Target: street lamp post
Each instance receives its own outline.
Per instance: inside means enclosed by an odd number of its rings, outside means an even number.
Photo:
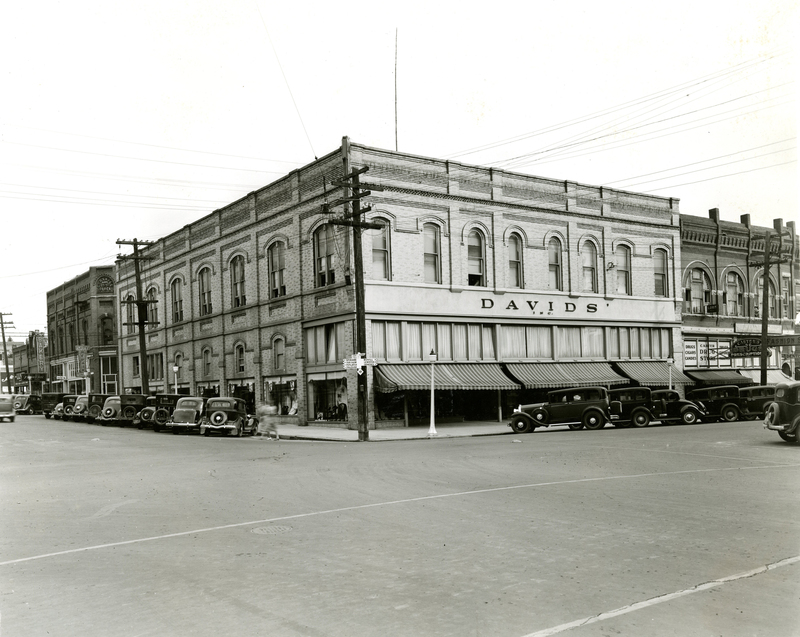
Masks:
[[[179,370],[179,366],[177,365],[173,365],[174,381],[174,386],[175,394],[178,394],[178,379],[177,375]]]
[[[672,390],[672,365],[675,359],[671,358],[667,358],[667,362],[669,374],[669,389]]]
[[[429,356],[429,359],[431,363],[431,375],[430,398],[430,425],[428,435],[429,437],[438,435],[435,428],[435,414],[434,391],[434,367],[437,357],[433,349],[432,349]]]

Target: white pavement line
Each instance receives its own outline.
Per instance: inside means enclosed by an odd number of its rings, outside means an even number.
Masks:
[[[720,586],[727,583],[748,578],[772,570],[800,562],[800,555],[798,555],[747,571],[701,584],[690,588],[638,602],[593,616],[577,620],[528,634],[522,637],[546,637],[560,633],[570,629],[587,625],[639,610],[675,599],[683,596],[692,594]]]
[[[345,507],[243,522],[191,530],[72,549],[0,562],[0,566],[4,566],[36,560],[94,550],[122,546],[241,527],[258,524],[263,524],[373,508],[426,501],[431,500],[521,489],[584,483],[675,475],[780,468],[789,467],[800,467],[800,464],[748,467],[736,467],[687,470],[589,478],[508,486],[426,496]]]

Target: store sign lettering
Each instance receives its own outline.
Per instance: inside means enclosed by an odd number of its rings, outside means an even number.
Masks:
[[[555,311],[554,301],[543,302],[540,306],[540,300],[535,301],[527,300],[522,304],[522,309],[528,308],[532,311],[546,312],[551,313]],[[494,306],[494,300],[489,298],[483,298],[481,301],[481,309],[492,309]],[[566,313],[576,312],[577,308],[576,304],[571,302],[565,302],[563,308]],[[513,310],[518,311],[521,309],[513,299],[512,299],[505,308],[507,310]],[[593,303],[589,303],[586,307],[587,313],[593,313],[597,312],[597,304]]]

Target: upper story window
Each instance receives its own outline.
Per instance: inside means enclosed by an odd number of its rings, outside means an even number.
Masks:
[[[158,323],[157,292],[155,288],[150,288],[147,293],[147,316],[148,326],[151,330],[156,327]]]
[[[483,236],[478,230],[472,230],[468,236],[468,286],[486,286],[485,267],[485,262],[484,241]]]
[[[174,360],[174,366],[178,369],[174,372],[176,380],[182,380],[183,358],[183,354],[177,353]]]
[[[136,304],[133,295],[128,295],[125,300],[126,312],[126,333],[131,334],[135,332],[136,320]]]
[[[562,249],[561,242],[556,238],[551,238],[548,243],[548,259],[549,263],[548,282],[549,289],[563,291],[562,266]]]
[[[232,299],[232,307],[236,308],[246,305],[245,280],[245,260],[243,256],[237,255],[232,260],[230,264]]]
[[[111,345],[114,341],[114,336],[113,323],[111,317],[103,317],[101,320],[101,330],[102,334],[101,343],[103,345]]]
[[[65,354],[65,348],[64,331],[63,327],[59,326],[58,330],[58,334],[59,354]],[[129,327],[128,330],[130,332],[132,331],[132,327]]]
[[[234,358],[234,363],[237,373],[243,373],[245,370],[245,348],[243,344],[239,344],[235,347]]]
[[[202,357],[203,373],[205,377],[209,377],[211,374],[211,354],[210,350],[206,348],[202,352]]]
[[[768,279],[768,318],[777,318],[777,304],[775,287],[772,281]],[[762,317],[761,308],[763,301],[764,277],[763,275],[758,278],[758,287],[755,301],[756,317]]]
[[[617,293],[623,295],[632,295],[631,267],[631,251],[630,247],[623,245],[617,246],[616,255],[617,285]]]
[[[508,281],[509,287],[516,288],[523,288],[522,248],[522,243],[520,237],[513,233],[509,238],[509,277]]]
[[[372,236],[372,278],[379,280],[390,280],[391,277],[389,231],[390,226],[387,222],[381,219],[374,219],[373,222],[382,225],[381,230],[374,229],[370,231]]]
[[[586,241],[581,251],[582,263],[582,283],[584,292],[597,292],[597,251],[593,243]]]
[[[200,316],[204,316],[212,313],[213,311],[211,292],[211,269],[208,267],[204,267],[198,274],[199,304]]]
[[[696,268],[691,271],[689,284],[686,289],[686,300],[688,304],[688,311],[697,314],[705,314],[707,306],[711,304],[712,292],[711,282],[709,277],[703,269]]]
[[[268,261],[270,292],[270,298],[275,298],[286,295],[285,276],[285,244],[281,241],[277,241],[269,247],[267,254]]]
[[[175,323],[183,321],[184,317],[183,310],[183,306],[182,291],[183,283],[181,279],[177,278],[171,283],[170,290],[171,290],[172,310],[172,318]]]
[[[335,241],[334,228],[331,224],[326,224],[315,231],[314,236],[315,268],[316,287],[324,287],[335,283],[335,252],[336,248]]]
[[[667,266],[667,251],[660,249],[656,249],[653,256],[654,266],[654,292],[656,297],[664,297],[668,296],[668,287]]]
[[[285,370],[285,342],[283,338],[276,338],[273,343],[273,364],[275,370]]]
[[[424,281],[427,283],[441,283],[441,278],[440,255],[441,251],[440,240],[440,231],[437,225],[431,224],[425,224],[423,228],[424,252]]]
[[[782,318],[789,318],[792,316],[790,310],[790,278],[785,276],[782,279],[782,289],[781,293],[782,309]]]
[[[745,312],[744,303],[744,285],[742,279],[737,272],[729,271],[726,275],[726,282],[724,294],[724,299],[728,316],[744,316]]]
[[[68,326],[68,341],[69,351],[75,350],[75,327],[71,322]]]

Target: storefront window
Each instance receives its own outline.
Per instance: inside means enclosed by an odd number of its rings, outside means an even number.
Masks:
[[[278,377],[276,378],[266,378],[264,382],[264,393],[267,403],[275,405],[278,409],[278,415],[297,415],[296,382],[294,378]]]
[[[325,374],[308,374],[307,408],[309,420],[324,421],[344,421],[348,420],[347,380],[343,372],[334,372]]]

